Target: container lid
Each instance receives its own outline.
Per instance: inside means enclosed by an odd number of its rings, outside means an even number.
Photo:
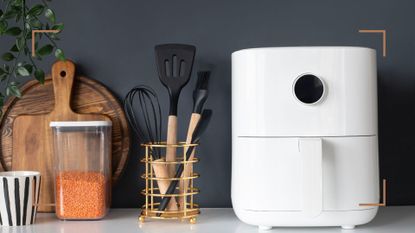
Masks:
[[[112,122],[110,121],[53,121],[51,122],[50,123],[50,127],[101,127],[112,126]]]

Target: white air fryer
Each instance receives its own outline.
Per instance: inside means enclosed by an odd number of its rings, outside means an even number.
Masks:
[[[358,225],[367,223],[375,217],[378,207],[374,206],[359,206],[364,203],[379,203],[378,139],[377,124],[377,91],[376,52],[372,49],[356,47],[282,47],[280,48],[261,48],[240,50],[232,54],[232,201],[234,210],[239,219],[249,224],[256,225],[263,229],[269,229],[274,226],[340,226],[345,229],[351,229]]]

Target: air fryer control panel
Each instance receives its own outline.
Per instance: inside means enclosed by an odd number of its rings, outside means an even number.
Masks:
[[[261,136],[273,137],[296,136],[369,136],[377,134],[377,100],[376,57],[373,49],[338,47],[332,48],[316,47],[300,48],[288,48],[250,49],[235,52],[232,56],[232,125],[233,134],[240,136]]]
[[[304,74],[299,77],[295,80],[293,90],[294,88],[294,94],[297,99],[301,102],[307,104],[314,104],[319,102],[323,97],[325,90],[324,84],[322,80],[318,77],[312,74]]]

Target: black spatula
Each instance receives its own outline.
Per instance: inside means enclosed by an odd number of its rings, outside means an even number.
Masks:
[[[177,144],[177,106],[181,90],[189,81],[191,74],[196,50],[195,46],[180,44],[164,44],[155,46],[156,61],[160,82],[168,89],[170,100],[170,107],[168,120],[167,139],[167,144]],[[166,150],[166,161],[175,161],[176,157],[176,148],[172,147],[168,147]],[[174,167],[168,168],[170,176],[172,175]]]

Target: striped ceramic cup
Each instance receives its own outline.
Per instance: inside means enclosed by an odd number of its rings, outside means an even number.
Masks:
[[[12,171],[8,172],[0,172],[0,224],[4,226],[16,226],[33,224],[35,220],[39,198],[40,186],[41,180],[40,173],[35,171]]]

